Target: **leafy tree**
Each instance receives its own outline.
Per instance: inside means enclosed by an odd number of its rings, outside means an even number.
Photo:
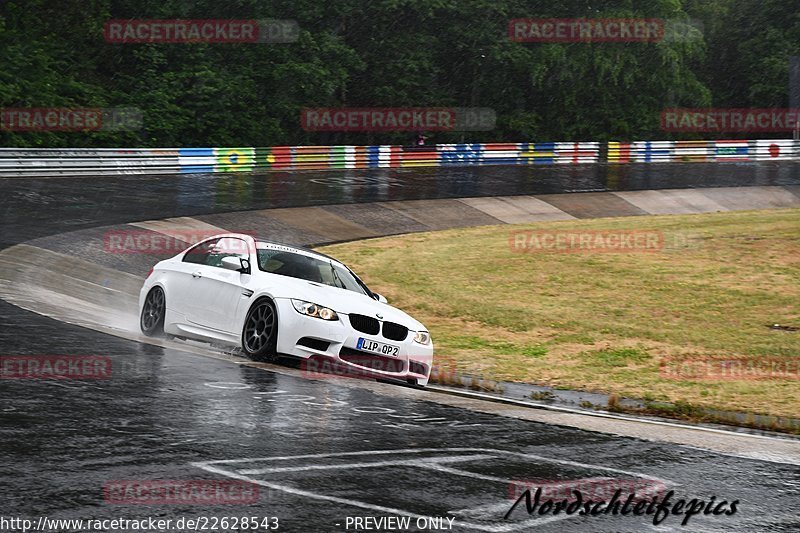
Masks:
[[[0,132],[0,146],[214,146],[408,142],[409,133],[312,133],[301,129],[300,114],[304,107],[488,107],[497,111],[497,127],[491,131],[434,133],[434,142],[489,141],[599,140],[666,137],[659,129],[659,114],[664,107],[786,107],[788,55],[800,55],[800,16],[792,3],[781,0],[546,0],[344,0],[329,2],[314,0],[66,0],[8,0],[0,5],[0,107],[134,107],[143,110],[144,128],[134,131],[50,132]],[[298,42],[283,44],[220,43],[146,44],[112,44],[103,39],[103,24],[110,19],[177,19],[292,19],[301,29]],[[512,43],[506,32],[511,18],[659,18],[690,30],[655,43]]]

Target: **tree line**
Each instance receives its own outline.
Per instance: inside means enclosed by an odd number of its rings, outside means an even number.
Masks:
[[[128,131],[13,131],[0,127],[0,146],[40,147],[189,146],[261,146],[319,144],[383,144],[408,142],[409,132],[306,132],[300,120],[303,109],[329,107],[477,107],[494,109],[497,120],[491,131],[429,132],[431,142],[543,141],[714,138],[713,134],[671,134],[660,129],[659,115],[666,108],[788,108],[789,56],[800,55],[800,11],[795,0],[383,0],[229,0],[5,0],[0,6],[0,108],[133,108],[141,111],[142,126]],[[104,36],[104,24],[117,19],[281,19],[295,21],[299,30],[293,43],[212,43],[138,44],[111,42]],[[658,42],[514,42],[508,35],[509,20],[520,18],[654,18],[668,22],[668,33]]]

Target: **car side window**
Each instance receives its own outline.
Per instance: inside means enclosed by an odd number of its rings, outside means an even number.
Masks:
[[[249,259],[246,242],[238,238],[226,237],[225,238],[213,239],[200,244],[191,249],[184,255],[183,262],[198,264],[216,267],[222,267],[222,259],[225,257],[240,257],[245,259]]]
[[[205,255],[203,264],[215,267],[222,267],[222,259],[226,257],[236,257],[245,259],[249,259],[249,256],[246,242],[237,238],[226,237],[220,239],[209,249],[208,254]]]
[[[221,239],[213,239],[199,244],[187,251],[183,258],[183,262],[198,264],[206,264],[209,255],[214,248]]]

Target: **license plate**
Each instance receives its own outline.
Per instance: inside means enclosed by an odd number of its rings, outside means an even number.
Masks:
[[[399,347],[387,344],[372,340],[362,338],[358,338],[357,349],[373,353],[384,355],[397,356],[399,353]]]

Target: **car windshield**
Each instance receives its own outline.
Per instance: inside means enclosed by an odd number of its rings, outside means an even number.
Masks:
[[[370,295],[367,288],[347,269],[329,260],[283,250],[269,249],[257,249],[258,266],[260,270],[267,272],[296,278],[352,291],[361,294]]]

